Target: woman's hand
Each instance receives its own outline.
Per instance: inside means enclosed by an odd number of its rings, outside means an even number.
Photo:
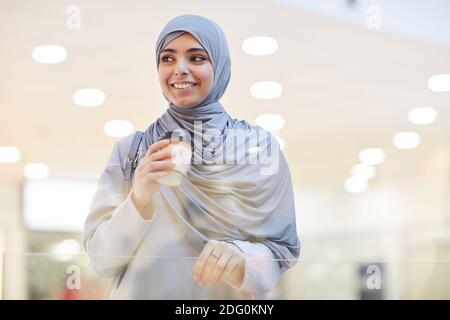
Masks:
[[[144,157],[137,167],[134,174],[132,192],[132,199],[137,209],[141,213],[151,200],[152,195],[158,191],[159,185],[156,179],[165,175],[176,166],[171,160],[170,148],[165,148],[170,144],[170,140],[164,139],[152,144],[147,151]]]
[[[239,287],[242,285],[245,271],[245,256],[234,244],[222,241],[213,240],[209,240],[203,249],[195,263],[192,272],[193,278],[201,285],[206,285],[208,288],[217,283],[221,284],[225,281],[234,286]]]

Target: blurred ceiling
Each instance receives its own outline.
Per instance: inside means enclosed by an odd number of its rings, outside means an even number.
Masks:
[[[22,160],[13,164],[0,164],[0,175],[4,180],[19,181],[23,178],[23,167],[30,162],[46,162],[52,176],[96,178],[105,164],[116,139],[102,133],[105,121],[120,119],[130,120],[136,129],[143,130],[166,110],[167,104],[161,93],[157,78],[154,53],[154,47],[158,34],[168,20],[180,14],[198,14],[211,18],[224,29],[230,45],[232,64],[232,78],[222,103],[231,116],[251,122],[261,113],[279,113],[285,117],[287,126],[280,132],[286,143],[285,153],[298,183],[328,183],[341,186],[361,148],[376,146],[386,149],[387,161],[394,159],[416,163],[433,150],[449,144],[450,132],[450,93],[431,93],[426,84],[431,75],[450,72],[450,48],[368,29],[364,27],[277,4],[271,1],[116,1],[25,1],[3,0],[0,4],[0,146],[15,145],[22,151]],[[274,55],[257,57],[246,55],[241,49],[241,44],[248,36],[271,36],[277,39],[280,48]],[[60,44],[68,50],[67,60],[61,64],[49,65],[36,63],[31,57],[32,48],[45,44]],[[106,93],[106,102],[98,108],[79,108],[72,101],[73,92],[82,88],[99,88]],[[258,100],[252,97],[249,90],[252,83],[267,80],[279,81],[283,86],[283,96],[273,100]],[[416,150],[397,151],[390,140],[397,131],[414,130],[421,135],[422,143]],[[407,113],[411,108],[433,106],[438,112],[437,122],[427,126],[414,126],[408,122]],[[66,25],[67,7],[74,4],[81,8],[81,30],[70,30]]]

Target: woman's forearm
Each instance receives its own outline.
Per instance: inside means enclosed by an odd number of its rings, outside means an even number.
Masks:
[[[156,207],[152,198],[153,195],[149,196],[150,200],[144,201],[135,198],[134,194],[132,192],[131,197],[131,199],[133,202],[137,210],[143,219],[148,220],[149,220],[153,219],[155,212]]]

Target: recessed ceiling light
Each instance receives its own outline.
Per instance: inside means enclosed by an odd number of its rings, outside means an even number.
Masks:
[[[122,137],[127,136],[131,134],[133,130],[133,128],[132,124],[128,121],[124,120],[111,120],[113,121],[108,121],[104,126],[104,131],[108,136],[115,137]]]
[[[375,175],[375,170],[374,166],[367,164],[362,163],[358,163],[352,166],[351,172],[352,176],[362,179],[367,180],[372,179]]]
[[[441,74],[439,75],[435,75],[429,78],[428,83],[429,89],[435,92],[446,92],[450,91],[450,74]]]
[[[385,158],[385,154],[383,150],[379,148],[367,148],[360,151],[359,155],[359,159],[361,163],[372,165],[377,165],[383,162]]]
[[[0,147],[0,163],[13,163],[19,161],[21,154],[20,150],[18,148],[11,146],[2,146],[4,147]]]
[[[285,125],[285,121],[284,117],[278,114],[264,114],[257,117],[255,123],[259,126],[267,130],[272,132],[281,130]]]
[[[420,137],[417,133],[413,132],[400,132],[394,135],[393,142],[394,146],[398,148],[399,149],[412,149],[417,147],[420,143]]]
[[[40,63],[51,64],[59,63],[65,60],[67,56],[67,52],[65,48],[61,46],[57,45],[42,45],[33,49],[32,56],[35,61]]]
[[[418,108],[415,108],[409,111],[408,116],[409,121],[414,124],[429,124],[434,122],[437,116],[437,112],[433,108],[427,107],[422,107]]]
[[[250,89],[251,93],[252,96],[259,99],[273,99],[279,97],[282,93],[282,86],[278,82],[272,81],[261,81],[263,82],[258,82],[253,84]]]
[[[104,103],[105,99],[105,94],[102,90],[96,89],[80,89],[75,92],[73,96],[73,99],[76,104],[80,106],[87,107],[93,107],[98,106]]]
[[[242,47],[243,51],[250,55],[268,55],[273,53],[277,50],[278,46],[277,41],[271,37],[261,36],[254,37],[248,38],[243,42]]]
[[[366,190],[368,186],[367,180],[358,178],[353,176],[346,179],[344,184],[345,188],[348,192],[354,193],[358,193],[362,192]]]
[[[36,180],[44,179],[48,177],[49,170],[47,165],[43,163],[29,163],[25,168],[24,172],[25,176],[29,179]]]

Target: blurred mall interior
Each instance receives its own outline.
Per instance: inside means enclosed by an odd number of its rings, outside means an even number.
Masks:
[[[295,193],[297,230],[301,243],[301,256],[297,265],[286,273],[273,293],[273,297],[287,299],[450,299],[450,4],[447,0],[414,1],[398,0],[299,0],[163,1],[159,0],[111,1],[1,0],[0,8],[0,251],[3,255],[0,280],[2,299],[97,299],[103,297],[109,281],[99,279],[90,268],[82,242],[83,225],[102,170],[117,140],[137,130],[143,130],[166,110],[167,102],[161,93],[155,63],[154,48],[159,32],[168,20],[180,14],[198,14],[215,20],[224,30],[230,47],[232,66],[231,81],[221,102],[231,116],[266,128],[277,136],[290,166]],[[67,286],[68,278],[76,271],[82,273],[81,289]],[[380,275],[378,286],[367,286],[371,276]]]

